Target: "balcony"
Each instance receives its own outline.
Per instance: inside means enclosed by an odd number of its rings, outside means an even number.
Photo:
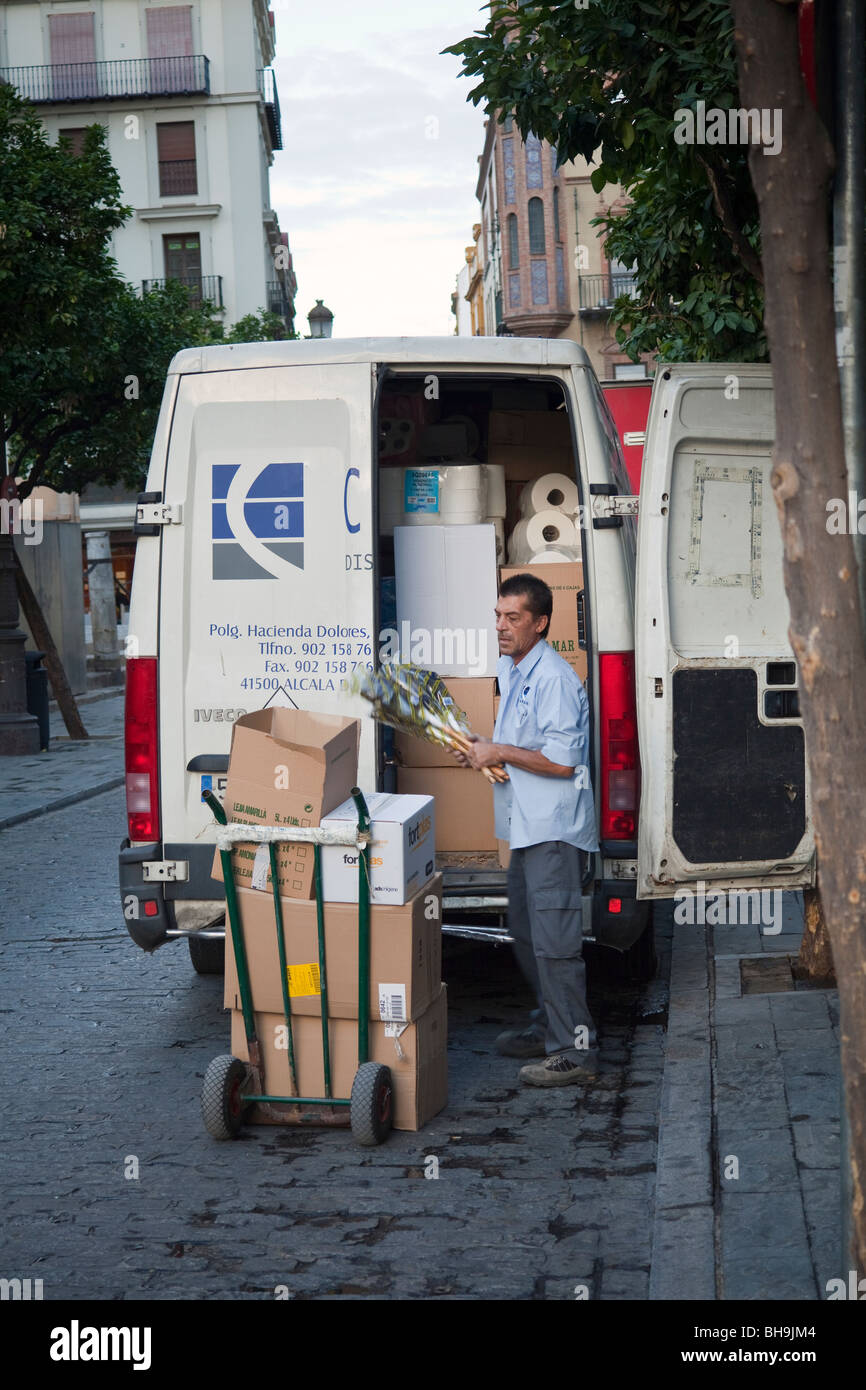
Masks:
[[[204,276],[176,277],[142,280],[142,293],[146,294],[152,291],[163,289],[170,280],[184,285],[190,293],[190,298],[197,303],[209,301],[218,309],[223,309],[222,284],[222,276],[206,275]]]
[[[580,297],[580,314],[586,316],[594,314],[603,315],[611,311],[616,298],[623,295],[633,298],[637,297],[636,276],[629,273],[611,273],[604,275],[595,275],[581,276],[579,281]]]
[[[272,69],[257,70],[259,92],[264,105],[272,149],[282,149],[281,117],[278,93],[274,76]]]
[[[0,68],[0,81],[16,88],[23,98],[35,104],[125,100],[173,95],[184,96],[209,93],[209,59],[203,55],[119,60],[27,67]]]
[[[280,281],[270,281],[266,283],[267,299],[267,308],[270,313],[278,315],[288,322],[293,318],[293,307],[285,286]]]

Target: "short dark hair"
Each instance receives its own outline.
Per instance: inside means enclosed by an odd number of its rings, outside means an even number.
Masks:
[[[553,608],[553,594],[546,582],[529,573],[520,573],[509,577],[499,586],[499,597],[520,596],[525,598],[527,606],[535,618],[546,617],[547,624],[541,635],[544,639],[549,631]]]

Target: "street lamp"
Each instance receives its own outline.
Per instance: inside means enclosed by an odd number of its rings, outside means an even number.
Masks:
[[[316,304],[307,316],[311,331],[309,336],[313,338],[331,338],[334,315],[323,303],[322,299],[317,299]]]

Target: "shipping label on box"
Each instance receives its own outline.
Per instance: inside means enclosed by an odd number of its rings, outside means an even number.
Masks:
[[[370,815],[372,841],[369,852],[370,874],[369,890],[371,904],[404,904],[435,874],[434,806],[431,797],[373,793],[365,797]],[[359,889],[358,850],[341,846],[323,846],[321,853],[323,896],[326,902],[357,903]],[[342,829],[357,826],[357,808],[350,798],[322,819],[322,828]]]
[[[399,906],[372,906],[370,912],[370,1019],[396,1018],[400,1006],[407,1021],[419,1016],[435,998],[441,982],[442,938],[442,877],[439,873],[406,904]],[[237,894],[254,1008],[267,1012],[282,1012],[283,997],[273,895],[240,888]],[[321,1016],[321,1001],[316,902],[281,899],[285,951],[292,1014]],[[325,961],[329,1016],[358,1019],[358,905],[327,902],[324,906]],[[240,1008],[239,986],[230,926],[227,922],[224,995],[226,1008]]]

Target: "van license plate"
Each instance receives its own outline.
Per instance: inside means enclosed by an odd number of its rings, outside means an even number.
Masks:
[[[224,797],[227,781],[227,775],[222,775],[202,774],[200,792],[201,798],[203,801],[205,792],[210,791],[218,798],[221,803],[224,801]]]

